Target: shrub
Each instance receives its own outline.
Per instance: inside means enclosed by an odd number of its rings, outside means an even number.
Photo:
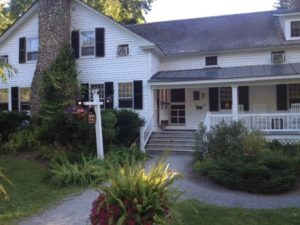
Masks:
[[[22,113],[14,112],[0,112],[0,128],[1,126],[0,133],[0,142],[7,142],[9,138],[9,135],[16,132],[23,126],[24,126],[29,123],[29,118],[26,114]],[[27,123],[25,122],[26,120],[27,122]]]
[[[4,144],[2,148],[7,152],[24,152],[33,150],[39,146],[39,143],[36,138],[32,130],[30,129],[24,129],[12,134],[9,136],[9,140],[8,142]]]
[[[117,121],[118,119],[117,125],[116,125],[119,131],[118,136],[117,134],[117,139],[120,144],[127,146],[129,146],[136,141],[139,137],[140,128],[144,125],[144,120],[140,118],[138,114],[136,112],[128,110],[122,109],[124,110],[117,111],[116,116],[117,114]]]
[[[61,158],[66,158],[68,154],[67,153],[67,149],[59,145],[53,145],[45,146],[47,145],[43,145],[39,147],[36,152],[37,154],[37,158],[44,160],[50,160],[48,161],[54,160],[58,160]]]
[[[94,183],[100,183],[106,180],[107,176],[106,177],[106,172],[103,161],[96,158],[88,157],[86,158],[83,154],[80,161],[81,162],[72,162],[66,158],[61,158],[58,160],[53,161],[50,165],[49,171],[45,178],[45,180],[51,184],[58,186],[58,187],[70,185],[83,186],[87,186]]]
[[[202,161],[198,160],[197,160],[194,165],[194,170],[201,175],[205,176],[208,175],[212,162],[211,160]]]
[[[293,167],[294,165],[290,158],[279,153],[270,152],[266,152],[256,156],[234,156],[222,158],[213,161],[208,173],[210,178],[222,185],[229,188],[248,192],[268,194],[279,193],[292,189],[295,185],[297,181],[297,174]]]
[[[119,130],[116,126],[117,122],[116,112],[112,110],[105,110],[101,113],[102,118],[102,122],[103,134],[104,143],[106,146],[110,145],[114,142]]]
[[[162,161],[150,168],[149,172],[145,172],[144,165],[139,163],[130,165],[126,163],[123,167],[112,165],[109,175],[111,186],[109,187],[100,187],[103,192],[93,204],[91,215],[90,217],[92,225],[115,224],[140,224],[144,225],[167,224],[170,216],[170,208],[179,195],[171,186],[178,177],[177,173],[170,171],[167,164],[163,161]]]
[[[207,141],[207,129],[203,123],[200,123],[198,129],[194,134],[195,144],[193,149],[196,151],[196,155],[199,160],[203,161],[207,153],[208,142]]]
[[[134,145],[130,147],[116,146],[112,146],[109,148],[109,152],[107,156],[106,156],[108,161],[111,163],[116,164],[123,165],[127,163],[131,164],[134,163],[141,161],[146,161],[144,160],[148,159],[147,155]]]
[[[221,122],[221,123],[214,127],[212,129],[207,135],[208,141],[208,155],[214,159],[217,159],[221,157],[225,157],[230,155],[241,154],[242,150],[242,138],[245,137],[248,133],[247,129],[239,122],[233,122],[229,124],[224,123],[226,122]]]
[[[264,137],[261,133],[262,132],[255,131],[253,132],[251,132],[244,136],[241,141],[243,153],[245,155],[253,156],[256,155],[264,149],[265,149],[266,145],[266,141]]]

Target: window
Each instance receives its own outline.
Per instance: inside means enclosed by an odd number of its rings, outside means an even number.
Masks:
[[[38,38],[29,38],[27,41],[27,61],[37,60],[38,56]]]
[[[0,111],[7,111],[8,109],[8,89],[0,89]]]
[[[93,31],[82,31],[81,34],[81,56],[94,56],[95,54],[95,32]]]
[[[300,84],[291,84],[288,86],[289,94],[289,106],[291,106],[291,104],[298,103],[300,103]]]
[[[129,45],[127,44],[123,44],[125,45],[118,45],[117,54],[119,56],[125,56],[129,55]]]
[[[291,23],[291,35],[292,39],[294,37],[300,37],[300,21],[294,21],[292,22]]]
[[[30,109],[30,88],[20,88],[20,110],[23,111],[29,111]]]
[[[119,83],[118,87],[119,99],[119,108],[132,108],[133,106],[133,84],[130,82],[126,83]]]
[[[218,61],[217,56],[210,56],[205,58],[206,62],[206,66],[213,66],[218,65]]]
[[[272,52],[271,55],[271,59],[272,63],[276,64],[280,64],[285,62],[285,52],[283,51],[275,51],[277,52]]]
[[[98,93],[100,102],[103,102],[104,103],[105,97],[105,88],[104,84],[92,84],[91,87],[91,101],[93,101],[93,95],[95,91]],[[104,104],[101,107],[102,108],[104,108]]]
[[[224,87],[220,88],[220,101],[221,107],[219,108],[224,109],[231,109],[232,107],[232,92],[231,87]]]
[[[8,62],[8,56],[7,55],[3,55],[1,56],[0,57],[0,64],[7,64]]]

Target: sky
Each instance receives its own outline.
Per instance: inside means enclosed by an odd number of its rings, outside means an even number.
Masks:
[[[156,0],[152,5],[152,10],[145,17],[147,22],[151,22],[180,19],[212,16],[221,15],[242,13],[273,10],[274,8],[275,0]]]

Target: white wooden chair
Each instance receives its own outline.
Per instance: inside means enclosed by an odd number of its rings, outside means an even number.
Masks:
[[[253,108],[254,109],[254,113],[266,113],[267,112],[267,108],[266,104],[255,104]]]
[[[295,104],[291,104],[291,107],[290,112],[294,115],[291,117],[290,124],[290,128],[293,129],[299,129],[300,127],[300,115],[299,117],[300,111],[300,103],[293,103]]]
[[[291,104],[291,113],[300,113],[300,103],[293,103],[295,104]]]
[[[238,113],[240,114],[244,114],[244,105],[239,105],[238,108]]]

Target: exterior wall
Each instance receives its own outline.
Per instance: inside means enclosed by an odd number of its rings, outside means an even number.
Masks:
[[[243,66],[254,65],[258,65],[271,64],[271,50],[269,51],[253,51],[234,53],[226,53],[214,54],[218,56],[218,66],[223,67]],[[205,59],[206,55],[194,55],[196,56],[172,57],[162,59],[161,68],[162,71],[182,70],[197,69],[205,68]],[[300,47],[290,50],[285,50],[286,59],[286,63],[300,63],[300,53],[299,55]],[[278,48],[278,49],[273,51],[283,50],[285,49]]]
[[[276,100],[276,86],[274,85],[264,85],[262,86],[250,86],[249,89],[249,102],[250,112],[253,112],[254,110],[254,105],[257,104],[265,104],[267,109],[267,112],[275,112],[277,111]]]
[[[142,117],[148,119],[152,111],[151,101],[152,102],[150,87],[147,82],[150,77],[150,70],[149,65],[151,53],[141,50],[142,40],[125,31],[114,25],[110,22],[102,18],[98,15],[83,7],[77,3],[73,2],[71,6],[71,16],[72,14],[71,26],[72,30],[94,30],[96,27],[105,28],[105,57],[101,58],[91,57],[85,57],[77,59],[78,71],[80,72],[79,79],[82,83],[96,84],[113,81],[114,83],[114,107],[118,107],[118,82],[131,82],[135,80],[143,80],[143,100],[144,104],[143,109],[138,111]],[[117,47],[121,44],[129,44],[129,56],[119,57],[117,55]]]
[[[34,13],[28,20],[24,22],[24,24],[17,29],[7,40],[0,45],[0,55],[8,55],[9,61],[11,65],[18,70],[18,73],[11,78],[7,79],[7,83],[4,84],[0,81],[0,88],[6,87],[5,88],[14,86],[25,87],[30,87],[33,76],[36,66],[36,61],[31,61],[24,64],[19,64],[19,38],[24,37],[29,38],[38,37],[38,14]]]

